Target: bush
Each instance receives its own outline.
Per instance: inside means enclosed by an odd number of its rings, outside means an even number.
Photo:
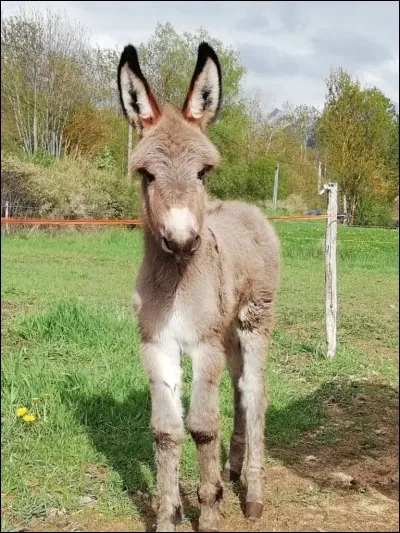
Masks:
[[[17,200],[21,206],[37,206],[36,216],[59,218],[116,218],[131,217],[139,214],[140,210],[138,190],[135,184],[129,185],[113,171],[98,168],[98,163],[90,162],[81,158],[64,157],[43,166],[31,161],[24,161],[8,156],[2,156],[2,200],[5,193],[13,206]],[[18,183],[24,183],[24,188],[18,188]]]
[[[263,205],[272,198],[273,190],[275,162],[266,158],[254,158],[253,160],[230,163],[226,162],[209,175],[208,188],[211,195],[220,199],[239,199],[254,202]],[[287,183],[285,170],[280,172],[279,182],[278,197],[285,197],[287,193]]]
[[[94,156],[93,161],[97,169],[108,170],[115,170],[117,165],[114,157],[109,147],[105,146]]]
[[[285,209],[289,212],[295,214],[302,214],[308,207],[304,199],[300,195],[296,194],[290,194],[286,199],[277,203],[280,207]]]
[[[367,196],[362,198],[355,213],[354,222],[355,225],[375,226],[382,226],[387,227],[391,225],[393,221],[393,208],[392,204],[384,199],[380,199],[371,196]]]

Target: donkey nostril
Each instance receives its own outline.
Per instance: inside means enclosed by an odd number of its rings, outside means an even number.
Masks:
[[[168,240],[164,237],[162,240],[164,248],[168,251],[168,252],[173,253],[173,249],[172,249],[170,244]]]
[[[192,243],[191,250],[192,254],[193,253],[198,250],[199,246],[200,248],[201,240],[200,235],[197,235],[194,239]]]
[[[167,253],[176,255],[181,256],[186,255],[190,255],[196,252],[200,246],[201,240],[200,236],[193,232],[189,238],[184,240],[178,240],[171,238],[162,237],[162,249]]]

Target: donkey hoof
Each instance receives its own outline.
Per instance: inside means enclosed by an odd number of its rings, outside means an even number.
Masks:
[[[237,482],[240,478],[240,476],[241,474],[235,471],[228,468],[225,468],[222,473],[222,477],[223,481],[228,482]]]
[[[248,519],[249,518],[257,519],[262,517],[263,509],[263,504],[258,502],[246,502],[245,509],[245,515]]]

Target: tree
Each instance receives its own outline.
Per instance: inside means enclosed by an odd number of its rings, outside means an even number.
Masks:
[[[390,181],[396,178],[394,172],[396,164],[393,155],[393,147],[397,129],[396,118],[390,101],[376,88],[362,89],[358,81],[353,79],[341,69],[332,72],[327,82],[328,92],[323,113],[318,123],[317,133],[318,143],[329,169],[330,180],[338,181],[342,193],[348,197],[349,221],[353,222],[363,200],[371,195],[387,199]]]
[[[22,9],[18,14],[2,20],[1,33],[1,68],[2,106],[7,103],[16,125],[20,145],[25,152],[36,154],[39,150],[60,158],[63,142],[63,131],[75,106],[88,98],[88,86],[85,79],[85,68],[88,62],[90,49],[85,30],[63,18],[60,14]]]
[[[217,52],[223,73],[223,90],[224,106],[226,107],[239,100],[240,90],[240,83],[245,73],[245,69],[240,63],[238,54],[232,47],[227,47],[220,41],[212,37],[203,29],[199,29],[193,34],[186,32],[181,35],[176,32],[170,23],[163,24],[158,23],[152,36],[147,43],[142,43],[138,48],[138,52],[143,69],[156,96],[160,102],[169,101],[179,107],[183,105],[189,82],[192,76],[197,55],[197,47],[201,41],[207,41]]]
[[[315,127],[320,114],[318,110],[315,106],[304,105],[294,106],[288,102],[285,102],[283,107],[284,113],[284,121],[293,136],[297,141],[299,147],[301,160],[306,161],[307,157],[307,148],[313,148],[315,141]]]

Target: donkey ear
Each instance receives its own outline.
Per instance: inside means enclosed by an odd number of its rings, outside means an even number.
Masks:
[[[220,107],[221,101],[222,85],[221,70],[218,58],[214,50],[207,43],[202,42],[198,49],[198,54],[197,63],[195,69],[185,101],[182,111],[184,118],[199,125],[203,132],[206,127],[215,117]]]
[[[124,113],[129,122],[140,132],[143,128],[151,126],[156,122],[160,115],[159,107],[140,68],[137,52],[134,46],[129,45],[124,48],[121,56],[118,68],[118,86],[121,105]]]

